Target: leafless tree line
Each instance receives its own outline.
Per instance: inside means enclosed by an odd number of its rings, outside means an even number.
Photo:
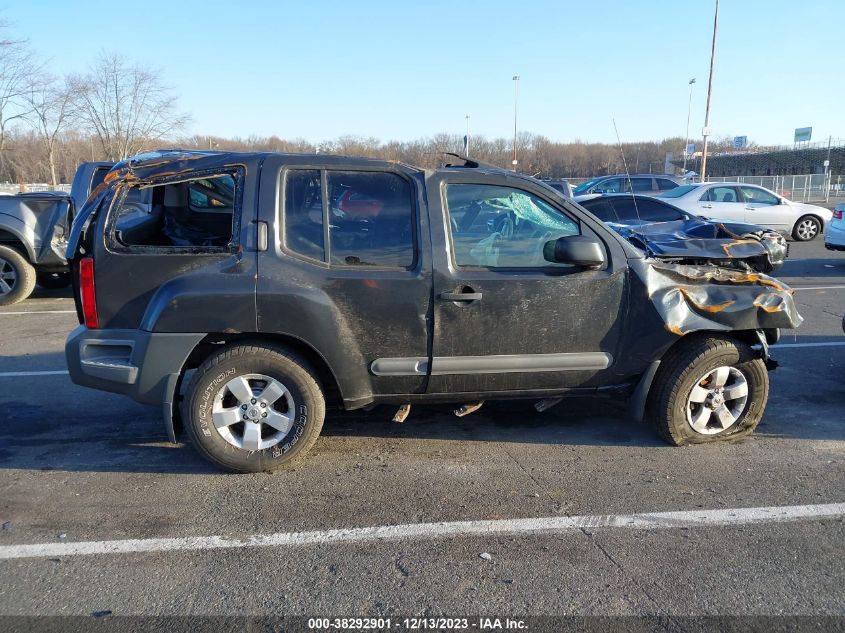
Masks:
[[[671,152],[676,157],[682,156],[685,139],[679,136],[656,142],[641,142],[623,143],[621,151],[618,144],[590,143],[579,141],[564,143],[553,141],[544,136],[522,131],[517,138],[517,154],[520,172],[543,178],[584,178],[613,173],[625,173],[625,162],[630,173],[649,172],[663,173],[666,155]],[[190,148],[244,151],[317,152],[361,156],[394,160],[427,168],[440,166],[452,159],[444,157],[444,153],[464,154],[463,135],[442,133],[432,137],[409,141],[395,141],[383,142],[375,138],[344,136],[334,140],[314,144],[303,139],[285,140],[274,136],[227,139],[218,137],[194,136],[181,140],[180,146]],[[471,138],[469,156],[478,161],[504,168],[511,168],[513,139],[509,138],[488,139],[480,136]],[[710,142],[714,152],[730,149],[731,139]]]
[[[67,180],[80,160],[91,159],[118,160],[137,153],[151,144],[173,137],[184,129],[189,117],[177,111],[176,97],[162,81],[157,71],[134,64],[121,55],[104,53],[83,73],[57,77],[47,71],[47,63],[38,59],[25,40],[4,36],[9,33],[9,26],[0,22],[0,181],[11,182],[46,181],[54,185]]]
[[[389,141],[351,136],[315,143],[300,139],[287,140],[276,137],[225,138],[182,134],[190,117],[179,111],[176,97],[157,70],[142,67],[117,54],[103,54],[83,73],[59,77],[49,73],[24,40],[2,37],[10,32],[8,26],[0,22],[0,183],[46,182],[53,185],[70,182],[79,163],[88,160],[119,160],[146,150],[168,147],[249,151],[315,152],[386,158],[424,167],[442,166],[445,152],[463,153],[463,136],[445,133],[412,141]],[[561,143],[525,131],[516,138],[520,172],[545,178],[582,178],[624,171],[623,153],[630,172],[662,172],[667,151],[679,156],[686,141],[678,136],[657,142],[626,143],[622,145],[580,142]],[[471,139],[470,155],[477,160],[505,168],[511,168],[512,140],[508,138],[488,139],[477,135]],[[730,148],[729,139],[712,144],[714,152]]]

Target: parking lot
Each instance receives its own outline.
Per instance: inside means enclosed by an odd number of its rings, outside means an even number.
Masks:
[[[628,421],[624,404],[591,400],[567,400],[544,414],[536,413],[529,402],[488,403],[470,417],[455,418],[448,407],[414,407],[405,424],[394,424],[391,409],[329,415],[313,454],[293,470],[273,474],[233,475],[219,473],[187,446],[169,445],[159,412],[118,396],[73,386],[65,372],[63,343],[77,322],[69,292],[39,291],[28,301],[0,311],[0,613],[7,615],[231,615],[296,614],[312,616],[441,615],[655,615],[672,618],[694,615],[842,615],[845,611],[845,522],[845,338],[841,326],[845,305],[845,253],[831,253],[819,241],[791,244],[791,257],[777,276],[793,286],[804,323],[799,330],[786,333],[772,354],[781,366],[772,373],[768,410],[755,435],[739,443],[673,448],[662,443],[649,428]],[[762,520],[747,508],[784,507],[782,521]],[[407,525],[395,533],[332,530]],[[713,511],[709,525],[696,524],[705,511]]]

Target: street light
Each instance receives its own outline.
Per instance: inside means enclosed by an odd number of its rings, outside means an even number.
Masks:
[[[702,131],[703,141],[702,160],[700,174],[700,181],[705,183],[706,177],[706,170],[708,146],[708,138],[711,133],[709,124],[712,84],[713,79],[717,32],[719,5],[719,0],[716,0],[711,51],[711,56],[707,95],[704,127]]]
[[[686,138],[684,150],[683,172],[686,176],[689,142],[689,133],[691,109],[691,105],[693,89],[693,84],[697,83],[695,78],[691,78],[689,81],[689,93],[688,116],[686,130]]]
[[[470,134],[469,127],[470,115],[465,115],[466,123],[466,134],[464,140],[464,155],[469,158],[470,140]]]
[[[514,84],[514,125],[513,148],[513,159],[512,161],[513,171],[516,171],[518,162],[517,159],[517,115],[518,93],[518,87],[520,78],[519,74],[512,77]]]

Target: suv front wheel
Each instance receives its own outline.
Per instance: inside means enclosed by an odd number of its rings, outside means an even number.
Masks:
[[[324,395],[313,371],[305,361],[292,352],[269,345],[249,344],[230,347],[206,360],[196,371],[186,394],[184,416],[190,437],[200,453],[211,462],[226,470],[239,473],[269,471],[292,464],[309,451],[319,436],[325,415]]]
[[[749,346],[733,339],[716,337],[704,337],[691,340],[673,353],[664,361],[655,377],[654,387],[648,403],[648,413],[659,435],[668,442],[677,446],[743,437],[752,433],[762,417],[768,396],[768,374],[763,360],[756,356]]]

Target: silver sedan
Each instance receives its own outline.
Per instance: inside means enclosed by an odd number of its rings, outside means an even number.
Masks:
[[[770,228],[791,236],[797,241],[809,241],[820,235],[831,220],[831,211],[819,206],[791,201],[763,187],[741,183],[721,182],[709,182],[681,186],[657,195],[692,214],[710,219],[746,222]]]

